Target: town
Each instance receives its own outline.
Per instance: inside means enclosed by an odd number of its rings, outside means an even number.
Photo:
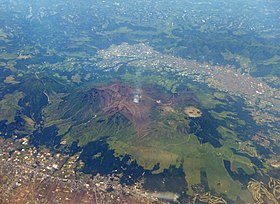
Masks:
[[[151,203],[155,201],[158,203],[165,203],[160,201],[156,194],[149,194],[145,191],[141,189],[141,182],[132,186],[121,185],[119,179],[118,175],[110,175],[102,176],[98,173],[96,176],[84,175],[75,170],[80,165],[77,161],[79,155],[69,156],[69,155],[58,153],[51,153],[48,149],[42,148],[37,148],[29,146],[27,138],[15,139],[6,139],[0,138],[0,188],[1,192],[0,199],[0,203],[26,203],[31,200],[34,203],[110,203]]]

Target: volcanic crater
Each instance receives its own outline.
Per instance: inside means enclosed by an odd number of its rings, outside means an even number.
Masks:
[[[154,103],[154,101],[144,90],[136,89],[124,84],[119,83],[115,83],[110,86],[102,86],[91,89],[89,93],[93,99],[98,100],[99,107],[104,115],[111,116],[117,114],[121,114],[131,121],[135,127],[136,130],[139,136],[145,136],[149,128],[150,121],[150,115],[151,109]]]

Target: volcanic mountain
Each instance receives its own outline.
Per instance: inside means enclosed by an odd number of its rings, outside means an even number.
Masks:
[[[167,135],[174,135],[174,130],[180,133],[187,132],[189,128],[187,120],[183,119],[179,121],[174,115],[180,114],[182,119],[185,115],[178,110],[183,109],[185,105],[199,104],[199,101],[193,93],[188,91],[183,91],[178,94],[174,95],[156,87],[145,86],[141,89],[119,82],[114,82],[110,85],[104,84],[91,86],[91,88],[81,87],[67,95],[53,96],[50,99],[51,103],[46,107],[44,112],[46,127],[54,125],[58,128],[58,135],[69,141],[75,141],[79,140],[81,144],[85,144],[89,141],[95,140],[102,137],[124,137],[136,134],[137,139],[142,139],[148,135],[158,136]]]
[[[90,135],[98,134],[99,135],[103,134],[105,136],[113,133],[120,129],[124,130],[132,125],[138,136],[138,137],[142,137],[146,135],[150,126],[151,109],[155,101],[147,93],[147,91],[134,88],[128,85],[120,83],[114,83],[111,85],[96,85],[89,89],[81,89],[74,91],[70,94],[59,99],[57,103],[50,104],[47,111],[50,115],[46,115],[47,120],[54,121],[49,123],[55,124],[61,129],[68,128],[68,130],[60,135],[64,135],[67,134],[84,136],[86,131]],[[112,131],[108,134],[110,127]],[[105,131],[102,133],[101,129]],[[69,124],[72,126],[69,128]]]
[[[137,133],[143,135],[146,130],[148,129],[150,120],[150,111],[153,101],[143,90],[135,89],[128,86],[121,84],[117,83],[110,86],[104,87],[100,87],[91,89],[87,94],[86,98],[90,100],[98,101],[99,107],[104,115],[110,116],[114,115],[118,113],[126,117],[129,121],[133,123],[136,129]]]

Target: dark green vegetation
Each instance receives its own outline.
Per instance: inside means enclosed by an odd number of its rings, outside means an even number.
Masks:
[[[221,196],[230,201],[241,200],[245,202],[252,202],[251,194],[246,188],[249,179],[269,176],[271,171],[275,176],[279,170],[272,167],[271,162],[279,162],[279,132],[277,117],[274,124],[259,126],[252,116],[252,110],[257,111],[260,107],[248,107],[242,98],[233,96],[226,92],[210,88],[203,84],[192,81],[188,76],[177,76],[175,72],[164,70],[160,71],[147,67],[143,70],[140,66],[130,67],[123,63],[100,68],[98,64],[101,60],[96,52],[109,47],[113,44],[145,42],[160,52],[214,65],[231,65],[242,73],[247,73],[264,80],[274,87],[279,88],[280,45],[279,26],[279,2],[266,0],[225,2],[221,1],[118,1],[114,3],[81,1],[66,1],[54,0],[45,2],[35,1],[0,1],[0,135],[6,138],[27,137],[35,147],[45,146],[55,152],[65,152],[71,155],[81,151],[80,161],[84,162],[84,168],[78,171],[89,174],[108,174],[115,173],[121,175],[124,183],[131,184],[144,178],[144,187],[152,190],[177,192],[187,197],[197,193],[201,195],[209,191],[214,195]],[[185,108],[192,106],[202,111],[201,117],[192,117],[184,112]],[[141,98],[139,104],[132,102],[140,89]],[[273,140],[262,135],[270,135],[273,128]]]

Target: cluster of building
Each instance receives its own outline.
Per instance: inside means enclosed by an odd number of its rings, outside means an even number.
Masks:
[[[119,175],[109,175],[103,176],[99,174],[93,176],[82,173],[79,168],[83,166],[82,162],[78,161],[79,154],[72,156],[61,153],[54,153],[43,147],[35,148],[28,144],[28,138],[12,139],[8,139],[0,138],[0,203],[64,203],[70,202],[71,203],[148,203],[154,201],[158,201],[158,198],[147,193],[141,188],[141,183],[137,183],[132,186],[127,186],[121,184]]]

